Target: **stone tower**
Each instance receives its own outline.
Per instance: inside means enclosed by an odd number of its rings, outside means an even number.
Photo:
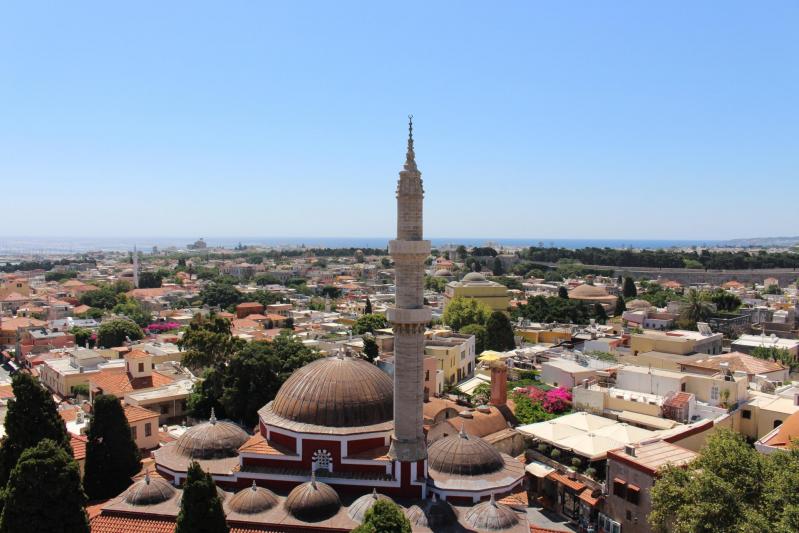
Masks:
[[[424,462],[427,456],[426,442],[423,430],[423,418],[424,380],[423,369],[425,325],[431,321],[431,311],[423,303],[424,262],[431,252],[431,242],[423,239],[423,191],[421,174],[416,165],[412,133],[412,116],[410,116],[407,152],[404,168],[400,171],[397,192],[397,239],[389,242],[389,252],[395,264],[396,306],[387,310],[387,318],[392,324],[394,332],[394,433],[388,455],[394,460],[404,464],[416,463],[416,468],[407,468],[413,478],[421,478],[425,476]]]

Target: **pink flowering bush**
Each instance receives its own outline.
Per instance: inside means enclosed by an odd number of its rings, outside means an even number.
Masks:
[[[568,410],[570,407],[572,399],[571,393],[566,389],[562,387],[559,387],[545,392],[542,404],[545,411],[549,413],[559,413]]]
[[[180,324],[176,322],[157,322],[149,325],[146,329],[151,333],[160,333],[180,328]]]

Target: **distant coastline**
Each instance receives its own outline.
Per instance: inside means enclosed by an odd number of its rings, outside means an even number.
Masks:
[[[66,254],[99,251],[119,252],[132,250],[134,246],[147,253],[155,246],[160,250],[174,247],[185,250],[187,244],[194,242],[199,237],[134,237],[112,238],[80,238],[58,237],[49,238],[33,237],[0,237],[0,255],[21,254]],[[683,248],[692,246],[707,247],[718,246],[721,241],[680,239],[670,240],[644,239],[559,239],[537,238],[505,238],[431,237],[433,247],[443,247],[448,245],[483,246],[490,243],[495,246],[513,248],[544,245],[573,249],[591,247],[650,249]],[[390,237],[205,237],[209,248],[233,248],[239,245],[278,248],[295,248],[303,246],[310,248],[386,248]]]

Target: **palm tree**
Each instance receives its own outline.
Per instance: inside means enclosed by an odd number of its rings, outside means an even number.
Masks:
[[[684,321],[694,325],[698,322],[703,322],[712,316],[713,308],[706,298],[705,294],[694,289],[690,289],[687,295],[687,298],[681,313],[681,319]]]

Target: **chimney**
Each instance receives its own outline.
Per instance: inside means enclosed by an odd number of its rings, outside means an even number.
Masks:
[[[427,403],[430,401],[430,394],[429,387],[424,387],[423,391],[424,395],[424,402]]]
[[[635,457],[636,455],[636,451],[634,446],[630,445],[626,445],[624,448],[625,453],[631,457]]]
[[[499,361],[491,364],[491,393],[490,404],[497,406],[502,406],[506,404],[507,400],[507,367],[504,362]]]

